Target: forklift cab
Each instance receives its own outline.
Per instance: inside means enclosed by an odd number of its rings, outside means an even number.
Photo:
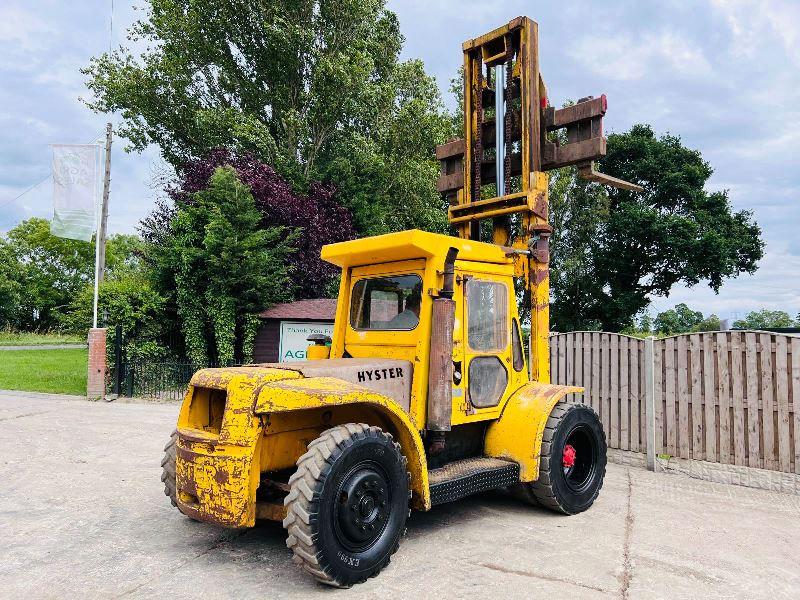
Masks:
[[[503,403],[529,379],[522,341],[514,284],[515,269],[514,258],[495,245],[413,230],[363,240],[334,244],[323,248],[323,258],[343,269],[330,358],[375,358],[408,360],[414,367],[410,413],[413,421],[423,429],[425,422],[432,332],[436,325],[433,304],[441,289],[447,250],[455,248],[453,291],[454,312],[452,354],[452,426],[495,418],[502,412]]]

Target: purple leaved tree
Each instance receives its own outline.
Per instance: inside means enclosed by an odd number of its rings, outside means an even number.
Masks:
[[[166,190],[175,203],[191,202],[191,194],[207,187],[210,178],[217,167],[229,165],[235,169],[241,182],[250,188],[257,207],[262,214],[264,227],[281,226],[301,231],[294,245],[297,251],[291,257],[296,299],[316,298],[323,295],[325,286],[338,271],[336,267],[320,260],[320,249],[326,244],[353,239],[356,234],[349,211],[335,200],[335,186],[312,182],[307,195],[295,192],[289,183],[277,174],[274,169],[251,154],[235,155],[223,148],[210,153],[206,158],[193,161],[184,167],[178,184]],[[170,220],[173,212],[172,208],[163,204],[142,222],[141,233],[146,240],[156,241]]]

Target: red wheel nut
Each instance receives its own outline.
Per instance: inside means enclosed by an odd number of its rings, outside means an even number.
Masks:
[[[562,463],[564,467],[569,468],[573,467],[575,463],[576,457],[576,451],[573,446],[567,444],[564,448],[562,459]]]

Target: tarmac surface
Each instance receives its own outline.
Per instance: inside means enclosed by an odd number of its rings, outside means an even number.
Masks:
[[[163,494],[159,463],[178,411],[177,404],[137,403],[92,403],[73,397],[0,391],[0,598],[304,598],[322,596],[342,598],[608,598],[629,599],[800,598],[800,496],[725,485],[609,464],[604,488],[592,510],[567,518],[523,505],[500,492],[488,493],[423,513],[413,513],[398,554],[378,577],[346,591],[319,586],[292,563],[280,524],[266,522],[249,531],[229,531],[183,518]]]

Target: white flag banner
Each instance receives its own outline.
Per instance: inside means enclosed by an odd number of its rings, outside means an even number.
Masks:
[[[55,236],[86,241],[91,241],[96,225],[97,191],[98,172],[97,163],[97,146],[93,144],[81,145],[52,145],[53,155],[52,169],[54,214],[51,224],[51,233]]]

